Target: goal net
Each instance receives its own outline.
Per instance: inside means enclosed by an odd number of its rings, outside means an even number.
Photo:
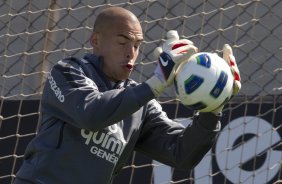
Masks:
[[[120,6],[131,10],[140,20],[144,33],[144,42],[141,47],[135,70],[131,77],[138,82],[144,81],[151,76],[156,64],[153,55],[153,50],[164,41],[166,32],[172,29],[177,30],[181,38],[186,38],[193,41],[200,51],[215,52],[222,56],[222,47],[226,42],[232,46],[242,76],[242,91],[225,107],[222,122],[222,130],[214,146],[194,169],[190,171],[180,171],[158,162],[136,152],[133,153],[128,162],[114,182],[119,183],[141,184],[152,183],[158,184],[163,183],[227,183],[282,183],[281,165],[282,157],[282,147],[281,143],[282,129],[282,101],[281,97],[282,89],[282,1],[278,0],[200,0],[196,1],[182,0],[47,0],[5,0],[0,2],[0,156],[0,183],[11,183],[23,160],[24,151],[28,143],[36,134],[40,112],[40,99],[44,82],[51,66],[64,57],[73,56],[81,57],[92,50],[89,42],[94,20],[101,9],[107,6]],[[158,99],[170,118],[176,119],[186,127],[189,123],[193,113],[181,105],[174,95],[174,91],[171,87]]]

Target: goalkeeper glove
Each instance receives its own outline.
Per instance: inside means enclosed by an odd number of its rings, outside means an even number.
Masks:
[[[239,69],[238,70],[237,64],[235,58],[233,54],[232,48],[227,44],[226,43],[223,47],[223,58],[230,67],[232,73],[234,78],[233,88],[232,97],[236,95],[240,91],[241,87],[241,81]],[[212,112],[216,114],[222,111],[223,108],[225,104],[224,104],[218,108],[217,109],[212,111]]]
[[[181,62],[186,61],[190,58],[190,56],[194,54],[198,51],[197,47],[194,46],[192,42],[186,39],[183,39],[179,40],[179,36],[177,32],[178,31],[172,30],[167,32],[167,36],[166,34],[167,39],[162,46],[163,47],[157,47],[154,52],[154,54],[158,59],[158,63],[153,76],[145,82],[149,85],[155,96],[159,96],[163,91],[165,88],[171,85],[175,76],[175,71],[177,67]]]

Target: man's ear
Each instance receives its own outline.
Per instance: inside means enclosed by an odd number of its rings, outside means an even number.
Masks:
[[[95,49],[97,49],[99,45],[99,34],[98,33],[94,31],[91,36],[90,40],[91,46]]]

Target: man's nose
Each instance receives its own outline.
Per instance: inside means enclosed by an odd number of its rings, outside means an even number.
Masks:
[[[135,47],[133,46],[129,46],[129,49],[128,47],[126,55],[127,59],[131,59],[134,58],[135,54]]]

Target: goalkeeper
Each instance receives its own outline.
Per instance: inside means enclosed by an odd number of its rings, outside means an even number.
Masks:
[[[129,78],[134,66],[143,38],[141,26],[137,18],[128,10],[118,7],[112,7],[102,10],[96,19],[90,41],[93,48],[93,53],[87,54],[82,58],[71,57],[60,60],[51,70],[47,78],[41,101],[41,123],[37,136],[27,145],[23,163],[16,175],[15,184],[33,183],[48,184],[54,183],[67,184],[106,184],[111,183],[122,168],[133,151],[138,151],[158,161],[179,169],[189,170],[196,166],[213,145],[220,130],[221,106],[212,112],[198,113],[194,116],[191,125],[185,128],[180,124],[168,118],[158,102],[154,98],[159,96],[165,88],[171,85],[174,77],[174,72],[179,63],[188,59],[193,54],[198,51],[191,41],[179,38],[176,31],[169,31],[166,40],[161,48],[157,48],[155,53],[158,57],[158,63],[153,76],[143,83],[137,83]],[[223,58],[228,62],[235,77],[234,86],[234,95],[240,90],[240,78],[238,69],[230,47],[226,45],[223,50]]]

